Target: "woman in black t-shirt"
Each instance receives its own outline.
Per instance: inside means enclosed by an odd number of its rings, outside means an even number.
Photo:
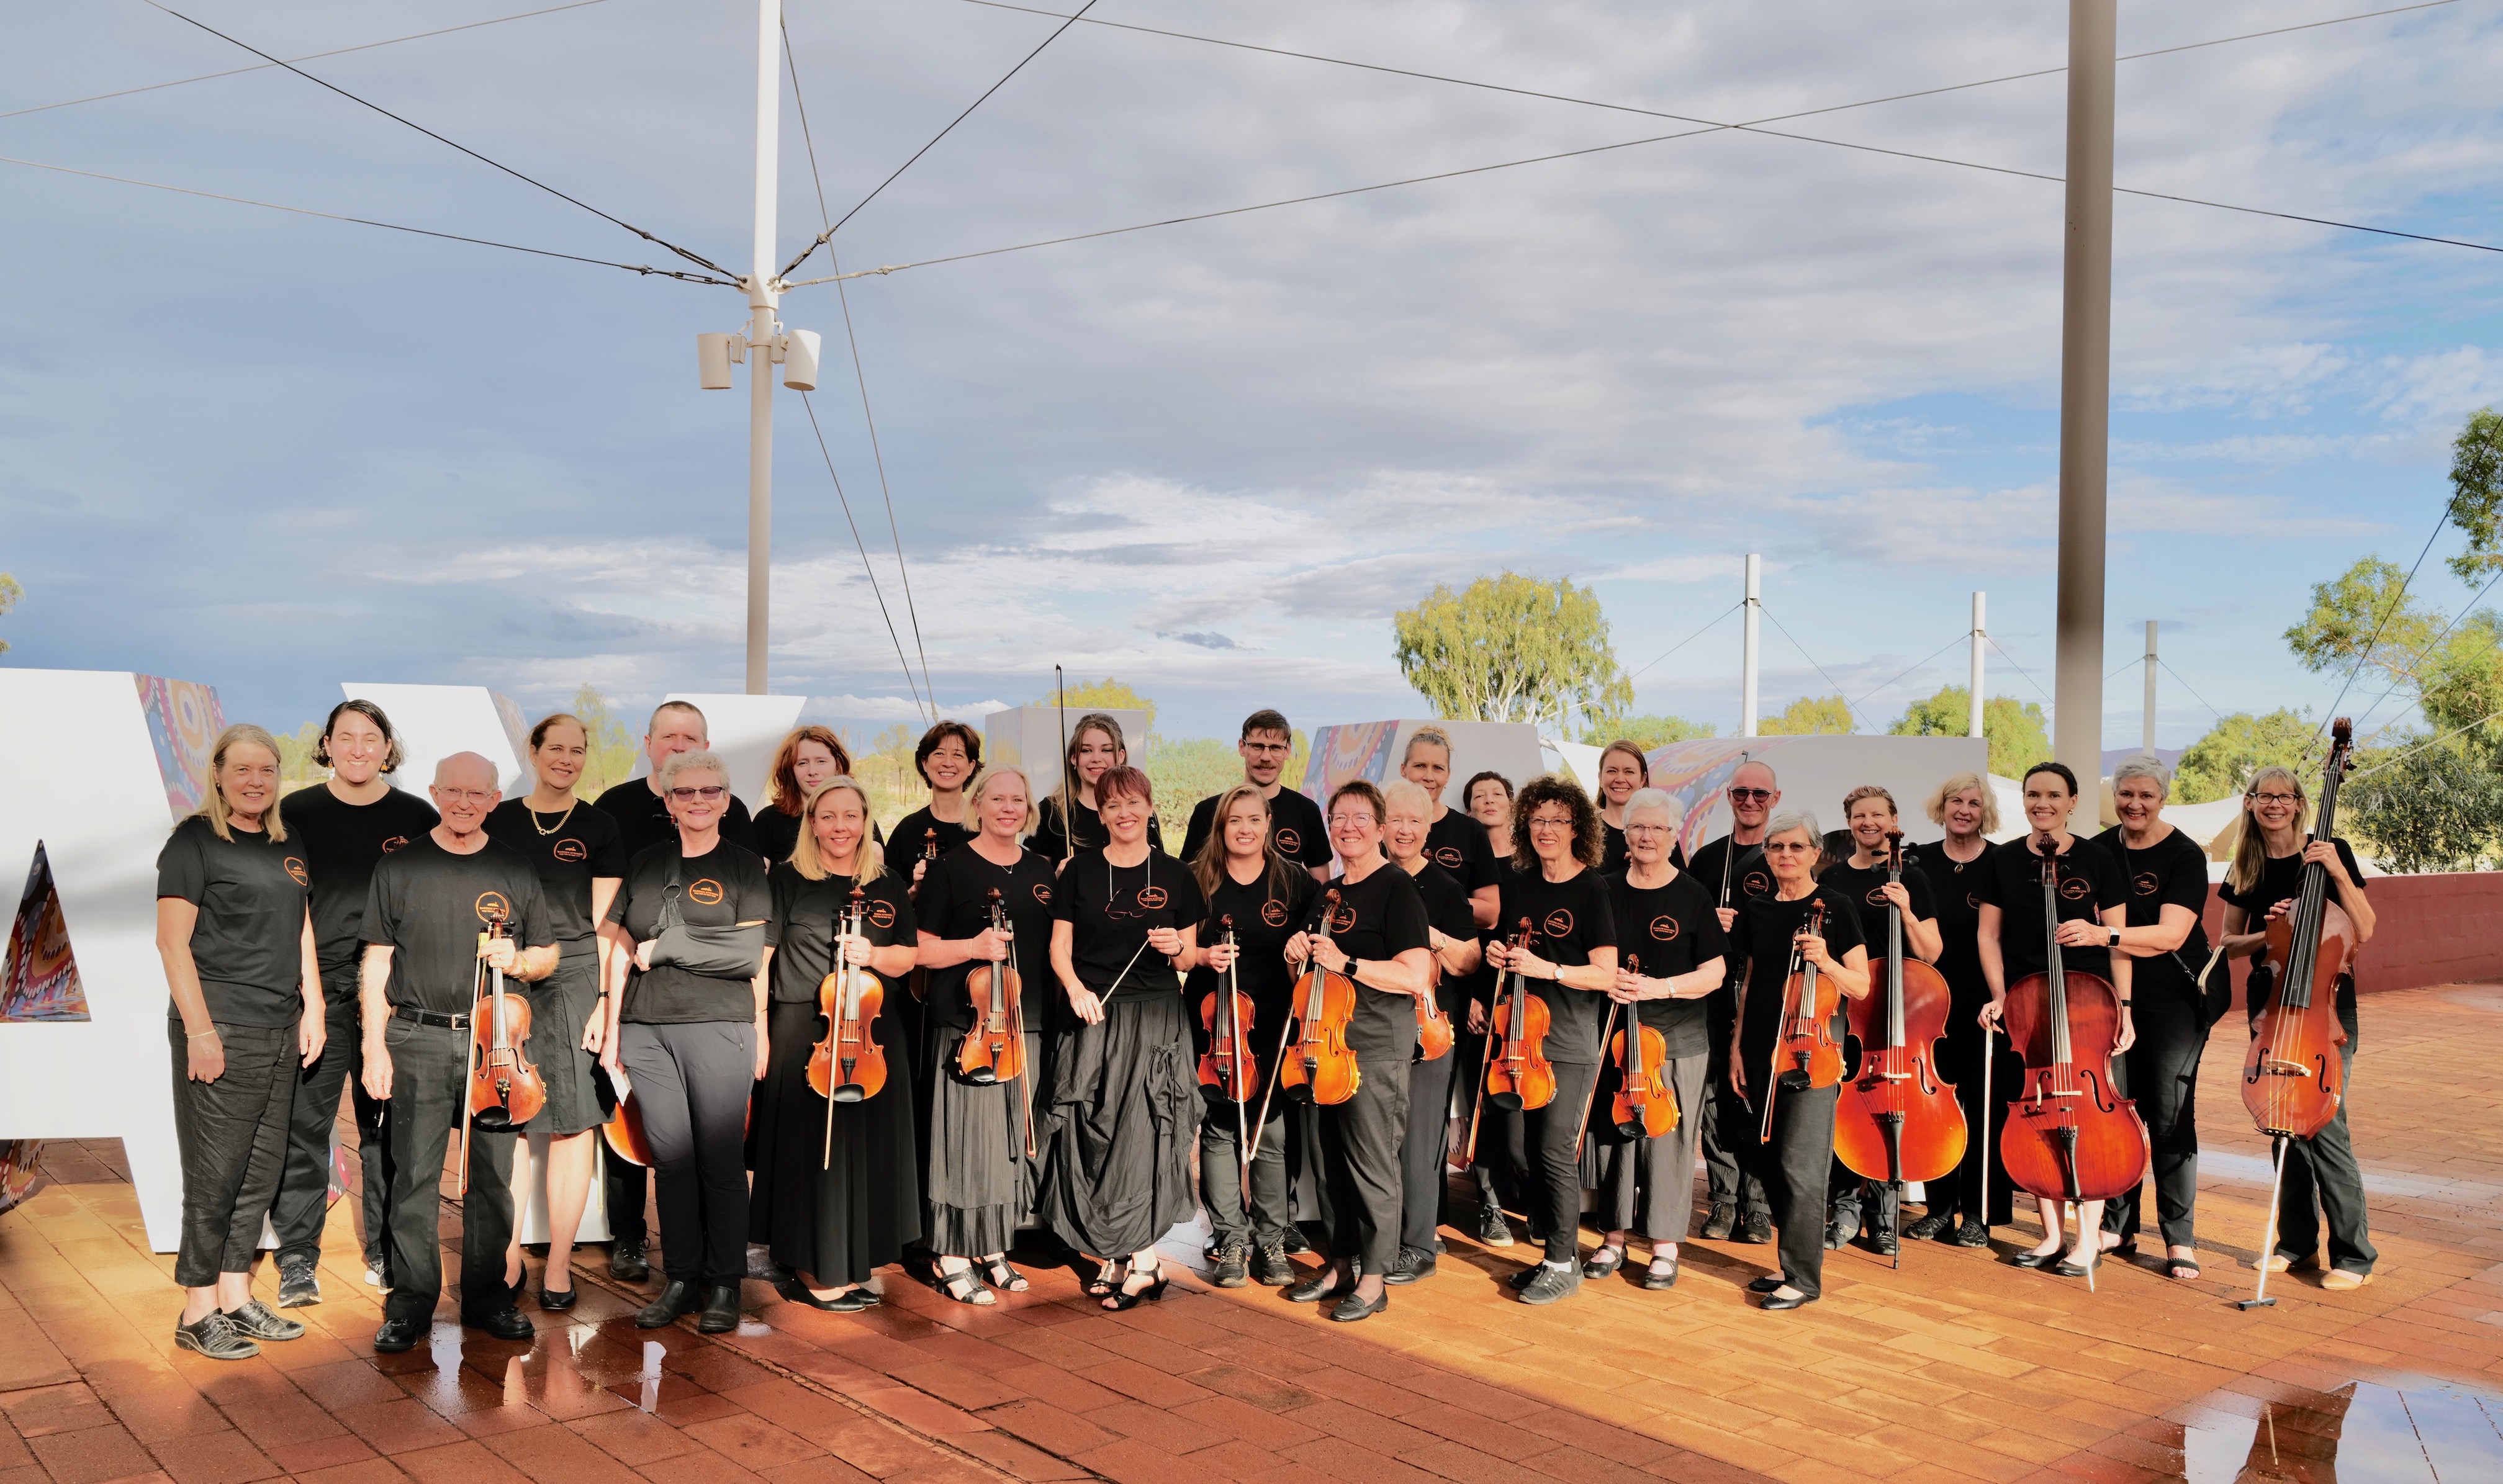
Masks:
[[[700,749],[671,755],[656,776],[677,836],[635,854],[610,909],[609,1032],[601,1057],[612,1077],[625,1072],[653,1154],[667,1282],[659,1298],[636,1314],[638,1328],[661,1328],[701,1307],[700,1332],[728,1332],[739,1323],[739,1285],[745,1275],[749,1193],[744,1152],[751,1088],[767,1071],[768,977],[764,961],[772,899],[765,863],[755,852],[723,839],[721,826],[731,802],[726,767],[715,753]]]
[[[304,1334],[302,1324],[279,1316],[252,1296],[250,1285],[260,1231],[282,1170],[297,1068],[317,1063],[326,1040],[324,997],[310,916],[309,876],[300,850],[290,850],[279,812],[279,755],[276,742],[260,727],[240,724],[222,732],[211,753],[211,789],[199,810],[177,826],[157,858],[156,940],[170,994],[168,1027],[183,1180],[183,1214],[175,1279],[187,1292],[176,1345],[223,1361],[257,1355],[257,1340],[291,1340]]]
[[[1020,768],[997,768],[983,775],[971,793],[966,817],[979,831],[968,845],[943,856],[915,892],[920,967],[927,972],[929,1116],[924,1162],[929,1209],[926,1244],[938,1255],[943,1284],[968,1271],[996,1289],[1022,1293],[1030,1284],[1005,1258],[1016,1232],[1033,1224],[1041,1164],[1027,1135],[1033,1104],[1050,1083],[1044,1058],[1053,987],[1049,959],[1056,879],[1051,862],[1017,843],[1033,819],[1029,780]],[[1019,980],[1026,1070],[1010,1081],[972,1082],[959,1073],[959,1051],[978,1013],[967,991],[974,967],[1005,962]],[[1006,935],[992,930],[994,894],[1009,928]]]
[[[1206,908],[1191,873],[1151,845],[1152,791],[1144,772],[1116,766],[1099,774],[1095,807],[1109,842],[1077,852],[1064,865],[1054,891],[1050,965],[1067,1000],[1055,1017],[1048,1104],[1039,1115],[1051,1148],[1040,1199],[1043,1217],[1066,1245],[1104,1261],[1089,1288],[1112,1310],[1161,1298],[1170,1279],[1158,1263],[1153,1243],[1197,1208],[1190,1176],[1191,1144],[1201,1115],[1185,1010],[1176,971],[1198,961],[1191,951]],[[1222,948],[1211,951],[1212,967],[1230,961]]]
[[[870,833],[871,807],[864,788],[846,777],[821,787],[803,807],[806,829],[789,860],[773,867],[766,952],[771,990],[768,1070],[755,1101],[749,1163],[756,1175],[749,1207],[748,1240],[769,1245],[776,1265],[794,1275],[781,1289],[786,1298],[833,1312],[854,1312],[878,1300],[865,1286],[874,1269],[898,1259],[923,1232],[914,1116],[916,1077],[905,1037],[889,1025],[918,948],[912,898],[903,879],[885,868]],[[864,1029],[884,1054],[885,1085],[861,1100],[828,1099],[809,1084],[806,1073],[815,1046],[832,1029],[820,1006],[820,987],[845,963],[873,972],[883,995],[881,1014]],[[963,1301],[989,1301],[990,1295],[962,1273],[947,1294]],[[861,914],[857,933],[848,923],[855,906]],[[844,1079],[839,1062],[829,1074],[838,1085]]]
[[[1794,1309],[1820,1298],[1824,1229],[1838,1087],[1805,1088],[1779,1084],[1774,1062],[1782,1033],[1786,990],[1795,957],[1814,965],[1845,997],[1862,998],[1870,992],[1866,940],[1856,907],[1841,892],[1816,882],[1822,838],[1813,813],[1789,809],[1771,816],[1761,850],[1773,881],[1770,894],[1745,898],[1737,909],[1732,942],[1749,960],[1738,1000],[1729,1080],[1760,1121],[1740,1138],[1758,1134],[1766,1097],[1773,1100],[1770,1138],[1757,1143],[1748,1155],[1767,1192],[1778,1235],[1779,1271],[1750,1284],[1769,1310]],[[1808,919],[1819,902],[1825,907],[1821,934],[1807,932]],[[1838,1006],[1830,1029],[1839,1040],[1846,1019]]]
[[[1504,1209],[1527,1210],[1534,1182],[1523,1136],[1523,1116],[1518,1110],[1506,1111],[1479,1103],[1472,1108],[1477,1151],[1470,1172],[1481,1201],[1475,1235],[1483,1246],[1507,1249],[1517,1242]],[[1497,865],[1493,880],[1509,869],[1514,853],[1512,833],[1513,784],[1500,772],[1486,770],[1473,775],[1464,786],[1465,810]],[[1485,1061],[1486,1012],[1491,1007],[1497,976],[1484,965],[1470,980],[1471,1002],[1460,1026],[1457,1053],[1474,1076]],[[1482,941],[1493,914],[1482,913],[1478,918]],[[1478,1092],[1473,1086],[1464,1093],[1474,1100]]]
[[[1886,964],[1885,923],[1890,902],[1902,915],[1903,948],[1910,957],[1934,964],[1941,954],[1941,936],[1930,884],[1920,872],[1908,869],[1900,883],[1888,880],[1888,835],[1899,828],[1900,817],[1890,791],[1869,784],[1853,789],[1842,800],[1853,850],[1846,859],[1829,863],[1818,879],[1855,903],[1872,957],[1872,985],[1882,990]],[[1874,1207],[1869,1231],[1870,1249],[1884,1257],[1898,1254],[1896,1190],[1882,1180],[1864,1180],[1837,1160],[1830,1173],[1830,1204],[1826,1248],[1837,1250],[1861,1234],[1864,1206]],[[1853,1053],[1846,1075],[1858,1070],[1858,1053]],[[1931,1048],[1922,1048],[1925,1059],[1935,1054]]]
[[[2078,798],[2073,774],[2060,762],[2036,763],[2022,782],[2030,834],[1995,850],[1979,914],[1978,948],[1992,1001],[1979,1012],[1983,1026],[1998,1030],[2009,987],[2047,968],[2049,934],[2056,930],[2065,971],[2100,975],[2111,984],[2118,1005],[2118,1032],[2112,1050],[2115,1062],[2133,1042],[2131,960],[2110,953],[2128,920],[2126,885],[2109,851],[2081,843],[2067,827]],[[2065,1201],[2035,1196],[2045,1235],[2042,1244],[2016,1259],[2019,1266],[2047,1267],[2063,1276],[2084,1276],[2101,1248],[2099,1233],[2104,1201],[2080,1203],[2076,1247],[2063,1258]],[[2052,869],[2056,928],[2045,919],[2042,881],[2046,861]]]
[[[1101,780],[1113,769],[1129,767],[1123,732],[1116,719],[1102,713],[1088,713],[1073,724],[1064,759],[1064,770],[1058,789],[1038,803],[1036,827],[1028,842],[1029,847],[1063,869],[1072,853],[1105,845],[1109,836],[1099,811]],[[1159,855],[1165,853],[1158,821],[1150,814],[1146,826],[1146,842]]]
[[[1436,1006],[1456,1029],[1466,1019],[1472,1000],[1472,983],[1482,967],[1482,950],[1471,901],[1460,881],[1426,857],[1433,799],[1423,787],[1401,780],[1386,790],[1385,851],[1389,860],[1415,880],[1425,907]],[[1401,1148],[1403,1194],[1399,1254],[1386,1281],[1403,1285],[1432,1275],[1436,1267],[1436,1243],[1446,1191],[1455,1083],[1466,1083],[1459,1069],[1478,1065],[1460,1056],[1456,1037],[1454,1047],[1432,1061],[1415,1061],[1409,1070],[1409,1114]]]
[[[973,839],[978,831],[978,822],[970,815],[965,788],[980,771],[980,738],[974,728],[961,722],[942,721],[928,729],[916,746],[913,765],[932,794],[928,802],[900,820],[892,840],[899,851],[909,853],[909,880],[917,889],[932,864],[931,847],[935,844],[937,858],[943,858]]]
[[[2138,1042],[2114,1061],[2114,1091],[2134,1099],[2147,1130],[2167,1275],[2181,1282],[2199,1277],[2194,1224],[2198,1145],[2194,1102],[2199,1064],[2210,1029],[2230,996],[2221,963],[2212,968],[2202,920],[2209,893],[2206,853],[2160,816],[2169,789],[2169,773],[2156,759],[2140,755],[2118,763],[2110,781],[2119,823],[2094,841],[2112,854],[2127,885],[2131,925],[2121,930],[2119,948],[2132,959],[2132,1017]],[[2103,1231],[2106,1250],[2136,1247],[2141,1226],[2141,1192],[2137,1188],[2107,1203]],[[2202,992],[2202,977],[2213,982],[2214,992]]]
[[[1322,1174],[1322,1216],[1329,1229],[1330,1263],[1284,1296],[1291,1302],[1339,1299],[1330,1316],[1341,1323],[1362,1320],[1389,1307],[1385,1283],[1397,1259],[1403,1188],[1399,1153],[1407,1120],[1410,1064],[1416,1049],[1416,998],[1432,991],[1425,906],[1414,881],[1382,855],[1383,797],[1370,782],[1352,780],[1332,792],[1324,817],[1341,867],[1311,923],[1286,945],[1287,962],[1301,972],[1309,962],[1344,975],[1355,985],[1355,1004],[1345,1035],[1357,1062],[1358,1084],[1343,1103],[1310,1105],[1308,1126]]]
[[[505,800],[489,815],[484,827],[490,837],[523,854],[538,876],[560,957],[556,971],[544,980],[521,985],[533,1019],[523,1052],[538,1067],[548,1093],[545,1106],[525,1130],[544,1165],[548,1253],[538,1294],[541,1308],[562,1312],[575,1303],[569,1269],[574,1239],[587,1204],[599,1128],[608,1120],[595,1074],[608,1021],[600,997],[606,946],[597,930],[624,878],[627,862],[619,826],[608,814],[576,798],[572,791],[587,758],[587,729],[578,718],[559,712],[539,720],[529,736],[535,786],[527,796]],[[530,1209],[532,1160],[513,1161],[514,1211]],[[519,1263],[519,1223],[509,1262]]]
[[[2351,920],[2357,950],[2373,935],[2376,920],[2357,861],[2345,839],[2312,840],[2302,830],[2307,798],[2302,783],[2283,767],[2263,768],[2247,788],[2235,852],[2225,882],[2223,932],[2227,955],[2254,959],[2246,986],[2246,1010],[2254,1022],[2270,1000],[2276,966],[2266,961],[2267,924],[2290,910],[2301,887],[2305,866],[2317,861],[2326,872],[2336,900]],[[2349,1135],[2345,1097],[2332,1120],[2311,1138],[2295,1141],[2288,1152],[2280,1202],[2276,1252],[2267,1259],[2275,1271],[2316,1256],[2324,1215],[2328,1229],[2329,1265],[2320,1286],[2339,1291],[2360,1287],[2371,1275],[2379,1256],[2371,1241],[2361,1175]],[[2348,1036],[2340,1050],[2349,1091],[2359,1038],[2354,981],[2350,971],[2338,976],[2333,1009]]]
[[[1598,759],[1599,812],[1602,828],[1602,858],[1599,868],[1603,875],[1616,876],[1623,872],[1629,855],[1623,822],[1625,809],[1634,793],[1649,786],[1648,759],[1640,745],[1621,738],[1608,744]]]
[[[1911,850],[1911,861],[1930,884],[1941,941],[1937,964],[1953,996],[1947,1033],[1939,1047],[1939,1072],[1955,1085],[1970,1132],[1963,1161],[1951,1176],[1927,1184],[1928,1211],[1903,1231],[1909,1238],[1935,1238],[1959,1247],[1987,1247],[1989,1225],[2008,1222],[2012,1187],[1999,1162],[1984,1155],[2000,1147],[2006,1103],[1983,1085],[1985,1063],[2004,1088],[2019,1066],[2005,1033],[1982,1027],[1978,1014],[1991,996],[1979,959],[1978,925],[1983,886],[1992,869],[1990,833],[2000,828],[1995,795],[1982,774],[1970,772],[1949,776],[1932,794],[1925,813],[1945,831],[1942,841]]]
[[[1276,1062],[1276,1037],[1287,1020],[1292,982],[1285,958],[1286,944],[1305,920],[1318,889],[1308,869],[1283,855],[1274,836],[1270,802],[1256,784],[1230,787],[1215,799],[1210,833],[1189,867],[1207,906],[1183,995],[1196,1055],[1207,1055],[1212,1038],[1205,1007],[1223,988],[1236,988],[1252,1002],[1252,1014],[1237,1039],[1243,1048],[1242,1104],[1216,1085],[1199,1084],[1208,1107],[1199,1128],[1200,1194],[1215,1232],[1208,1251],[1217,1287],[1239,1287],[1251,1279],[1276,1286],[1294,1281],[1284,1244],[1294,1216],[1286,1164],[1288,1109],[1286,1099],[1263,1096]],[[1230,975],[1216,967],[1229,920],[1236,951]],[[1244,1161],[1251,1154],[1248,1211]]]
[[[1678,1244],[1688,1233],[1694,1210],[1693,1188],[1710,1050],[1706,998],[1719,990],[1726,974],[1726,941],[1709,890],[1671,861],[1681,807],[1666,792],[1645,788],[1628,796],[1622,815],[1629,851],[1628,869],[1610,881],[1612,916],[1617,924],[1622,960],[1610,997],[1617,1005],[1618,1031],[1630,1037],[1645,1028],[1661,1034],[1665,1078],[1680,1113],[1675,1129],[1658,1138],[1624,1134],[1604,1115],[1606,1101],[1623,1082],[1619,1063],[1609,1062],[1595,1095],[1590,1133],[1604,1238],[1583,1268],[1586,1278],[1604,1278],[1623,1266],[1629,1230],[1639,1227],[1652,1251],[1640,1287],[1659,1291],[1674,1286],[1678,1273]]]
[[[1487,960],[1508,988],[1513,974],[1525,976],[1528,994],[1546,1002],[1551,1022],[1542,1049],[1555,1069],[1558,1092],[1546,1105],[1523,1114],[1535,1196],[1526,1196],[1536,1240],[1543,1233],[1545,1262],[1516,1274],[1513,1281],[1525,1303],[1552,1304],[1577,1292],[1582,1278],[1577,1239],[1582,1183],[1577,1143],[1595,1088],[1602,1052],[1602,1024],[1618,980],[1619,939],[1607,884],[1596,868],[1602,847],[1598,813],[1577,784],[1551,774],[1525,785],[1515,804],[1515,867],[1501,882],[1497,932],[1487,942]],[[1531,933],[1527,948],[1513,949],[1509,937],[1526,922]]]
[[[769,775],[769,801],[755,813],[751,827],[756,848],[764,854],[770,866],[790,860],[803,831],[802,813],[804,802],[832,780],[851,774],[852,761],[839,735],[819,725],[795,728],[779,744]]]

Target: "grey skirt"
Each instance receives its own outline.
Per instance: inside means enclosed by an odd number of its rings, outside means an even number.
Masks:
[[[939,1255],[977,1258],[1008,1251],[1017,1231],[1033,1226],[1042,1148],[1030,1159],[1027,1150],[1027,1106],[1046,1083],[1042,1073],[1044,1036],[1026,1035],[1028,1070],[1016,1080],[983,1086],[964,1081],[954,1070],[960,1037],[948,1034],[932,1037],[926,1179],[929,1206],[927,1245]]]
[[[581,1048],[589,1018],[600,1008],[597,954],[586,953],[563,957],[555,973],[545,980],[521,986],[531,1009],[531,1031],[525,1043],[525,1055],[536,1065],[547,1090],[547,1101],[538,1116],[526,1126],[526,1132],[564,1136],[598,1128],[609,1117],[599,1096],[596,1079],[597,1057]]]
[[[1040,1195],[1041,1217],[1069,1247],[1102,1259],[1122,1258],[1147,1249],[1198,1208],[1191,1164],[1203,1101],[1198,1094],[1188,1024],[1182,995],[1168,994],[1109,1005],[1101,1025],[1074,1025],[1053,1034],[1048,1104],[1036,1107],[1040,1137],[1048,1141],[1048,1162]]]

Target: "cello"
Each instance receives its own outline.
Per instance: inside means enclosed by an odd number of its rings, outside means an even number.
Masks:
[[[1620,1072],[1618,1091],[1613,1096],[1611,1116],[1619,1133],[1629,1139],[1664,1136],[1678,1126],[1680,1113],[1674,1095],[1667,1082],[1665,1041],[1659,1030],[1641,1025],[1637,1007],[1627,1006],[1626,1027],[1614,1032],[1607,1054]],[[1629,973],[1639,974],[1638,958],[1629,954],[1625,964]]]
[[[1003,894],[996,887],[988,892],[989,929],[1010,941],[1000,960],[978,961],[968,974],[966,986],[976,1020],[963,1038],[957,1057],[958,1072],[970,1083],[985,1086],[1015,1079],[1024,1072],[1026,1056],[1021,1008],[1022,988],[1014,961],[1013,931],[1005,912]]]
[[[829,1022],[827,1035],[813,1046],[806,1073],[809,1086],[828,1100],[823,1164],[830,1168],[834,1105],[860,1103],[882,1090],[886,1079],[885,1053],[871,1031],[883,1004],[883,983],[844,957],[843,938],[864,935],[865,893],[857,884],[851,889],[849,904],[840,923],[835,944],[836,966],[821,982],[819,996],[820,1014]]]
[[[1839,993],[1797,944],[1798,937],[1822,935],[1827,903],[1821,898],[1814,900],[1793,946],[1775,1044],[1771,1053],[1759,1140],[1770,1143],[1777,1092],[1785,1087],[1797,1091],[1835,1086],[1844,1071],[1841,1046],[1832,1033],[1831,1023],[1838,1006]]]
[[[1969,1132],[1953,1088],[1937,1077],[1935,1051],[1952,1010],[1952,994],[1942,975],[1931,964],[1904,954],[1902,909],[1889,900],[1887,913],[1886,970],[1883,992],[1851,1002],[1847,1008],[1849,1029],[1862,1047],[1857,1074],[1841,1087],[1835,1124],[1835,1155],[1852,1173],[1901,1189],[1905,1182],[1943,1179],[1962,1163]],[[1888,831],[1889,883],[1901,883],[1903,867],[1902,831]]]
[[[1285,1088],[1290,1100],[1334,1106],[1353,1097],[1360,1082],[1360,1069],[1347,1036],[1356,1002],[1356,985],[1346,974],[1323,968],[1315,957],[1295,989],[1287,1026],[1283,1026],[1276,1084]],[[1342,894],[1335,887],[1326,891],[1319,924],[1319,934],[1325,942],[1336,928]],[[1293,1052],[1287,1051],[1287,1032],[1293,1030]]]
[[[2110,1060],[2119,1029],[2120,1007],[2113,984],[2099,975],[2065,969],[2058,930],[2058,851],[2045,851],[2040,873],[2047,967],[2006,988],[2004,1024],[2023,1066],[2002,1136],[2001,1160],[2012,1183],[2040,1199],[2075,1204],[2110,1199],[2139,1186],[2147,1167],[2150,1146],[2134,1102],[2113,1093]],[[2099,1258],[2100,1237],[2081,1231],[2080,1243]]]
[[[2278,967],[2267,1000],[2253,1021],[2243,1072],[2243,1099],[2259,1130],[2276,1144],[2273,1182],[2257,1295],[2241,1307],[2266,1306],[2267,1256],[2275,1253],[2277,1212],[2288,1140],[2315,1136],[2336,1115],[2343,1098],[2344,1063],[2340,1051],[2349,1038],[2334,1010],[2336,982],[2349,970],[2356,945],[2353,922],[2336,898],[2326,866],[2308,861],[2302,866],[2299,889],[2287,911],[2265,924],[2266,961]],[[2332,839],[2338,795],[2351,753],[2351,723],[2344,717],[2335,720],[2317,812],[2307,841]]]

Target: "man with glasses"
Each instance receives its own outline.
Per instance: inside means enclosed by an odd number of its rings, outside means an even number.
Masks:
[[[1707,1095],[1701,1106],[1700,1145],[1706,1171],[1710,1211],[1701,1237],[1762,1243],[1771,1240],[1771,1203],[1759,1178],[1741,1163],[1739,1150],[1751,1143],[1745,1100],[1731,1089],[1727,1061],[1736,1012],[1735,986],[1743,981],[1747,966],[1743,942],[1732,938],[1728,982],[1707,999],[1711,1046]],[[1711,894],[1725,933],[1734,926],[1740,901],[1769,894],[1774,889],[1762,850],[1768,819],[1781,796],[1774,770],[1761,760],[1748,759],[1732,771],[1726,792],[1733,822],[1732,832],[1698,849],[1688,870]]]
[[[1273,708],[1253,712],[1243,724],[1237,749],[1244,761],[1244,782],[1261,791],[1270,807],[1271,839],[1283,857],[1307,868],[1316,881],[1327,882],[1333,856],[1320,810],[1307,795],[1284,786],[1283,773],[1292,750],[1292,733],[1286,719]],[[1185,863],[1194,862],[1216,830],[1215,810],[1223,789],[1198,801],[1187,825],[1181,859]]]
[[[480,960],[503,973],[509,988],[553,974],[559,960],[535,869],[522,854],[489,837],[482,826],[500,797],[494,764],[473,752],[444,758],[429,792],[442,823],[377,862],[361,918],[362,1086],[373,1099],[390,1102],[391,1187],[386,1208],[392,1287],[373,1347],[384,1354],[407,1351],[428,1334],[441,1287],[440,1183],[452,1131],[469,1126],[462,1244],[461,1321],[500,1338],[528,1342],[535,1331],[514,1302],[521,1275],[506,1266],[514,1216],[509,1184],[514,1133],[475,1128],[465,1120]]]

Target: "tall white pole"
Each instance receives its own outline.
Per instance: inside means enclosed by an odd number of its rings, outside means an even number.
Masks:
[[[2085,784],[2100,778],[2106,567],[2116,0],[2071,0],[2058,530],[2054,753]]]
[[[1986,594],[1976,590],[1972,594],[1972,625],[1970,639],[1970,737],[1984,737],[1984,651],[1987,640],[1985,620]]]
[[[2145,625],[2144,687],[2143,728],[2143,750],[2150,754],[2154,753],[2157,681],[2157,621],[2149,620]]]
[[[1761,556],[1749,553],[1744,562],[1744,601],[1742,658],[1741,736],[1752,737],[1759,735],[1759,634],[1761,604]]]
[[[752,315],[747,362],[751,379],[751,412],[748,553],[746,584],[746,692],[764,694],[768,688],[771,503],[771,427],[776,294],[773,287],[778,172],[778,105],[780,0],[759,0],[753,270],[747,281]]]

